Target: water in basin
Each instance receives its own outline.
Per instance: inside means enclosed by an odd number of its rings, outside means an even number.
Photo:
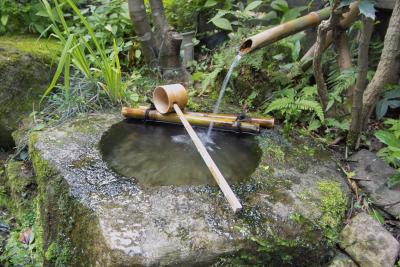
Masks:
[[[122,175],[136,180],[142,186],[182,185],[216,184],[213,179],[207,167],[200,156],[183,126],[171,124],[130,120],[125,120],[113,126],[102,138],[100,145],[103,158],[114,171]],[[257,141],[254,135],[229,132],[212,131],[212,142],[205,142],[208,151],[226,179],[230,184],[234,184],[249,177],[258,165],[261,154]],[[207,128],[194,128],[202,141],[207,139]]]

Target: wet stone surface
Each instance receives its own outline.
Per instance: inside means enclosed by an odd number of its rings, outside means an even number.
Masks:
[[[233,254],[239,251],[257,251],[254,242],[249,242],[251,235],[267,241],[270,245],[264,254],[281,255],[277,257],[271,256],[269,266],[281,265],[287,258],[304,266],[325,264],[330,258],[330,249],[324,241],[324,232],[341,226],[340,214],[344,211],[349,192],[337,167],[325,152],[316,147],[307,144],[300,138],[292,142],[284,138],[275,131],[265,131],[258,139],[262,154],[259,165],[251,176],[243,182],[232,186],[241,201],[244,209],[237,214],[233,214],[219,189],[212,185],[156,186],[143,188],[132,179],[115,174],[102,159],[99,148],[100,139],[112,125],[123,120],[119,115],[107,114],[99,114],[75,119],[55,128],[51,128],[35,133],[30,139],[30,151],[38,175],[39,186],[43,191],[47,215],[42,217],[43,226],[49,232],[45,237],[44,248],[54,241],[59,229],[66,229],[62,236],[64,240],[70,240],[70,257],[74,258],[77,266],[115,266],[186,265],[209,264],[216,261],[219,257]],[[55,194],[58,184],[65,184],[68,190]],[[55,225],[71,221],[71,227],[60,228]],[[60,216],[50,215],[61,210]],[[46,195],[56,195],[57,201]],[[53,222],[48,222],[48,218],[53,218]],[[39,170],[45,166],[46,171]]]

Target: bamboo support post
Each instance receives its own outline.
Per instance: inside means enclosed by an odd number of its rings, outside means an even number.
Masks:
[[[241,123],[246,122],[252,124],[258,124],[260,127],[265,128],[273,128],[274,126],[274,118],[270,117],[246,117]],[[184,113],[186,114],[201,117],[213,119],[215,118],[218,119],[224,119],[229,120],[233,122],[237,120],[237,115],[233,114],[219,114],[207,113],[189,112]]]
[[[234,212],[242,208],[241,204],[226,181],[222,174],[209,154],[201,141],[193,129],[177,104],[173,104],[173,107],[196,147],[198,151],[203,159],[221,190],[225,196]]]

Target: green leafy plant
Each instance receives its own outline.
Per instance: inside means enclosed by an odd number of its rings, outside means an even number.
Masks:
[[[56,13],[54,14],[50,4],[47,0],[42,0],[44,6],[52,22],[50,27],[53,32],[53,36],[59,40],[64,47],[60,57],[57,69],[50,85],[45,92],[42,99],[49,94],[56,85],[62,73],[64,74],[64,79],[63,92],[68,97],[70,93],[70,72],[71,64],[78,71],[84,75],[87,79],[92,80],[100,79],[98,84],[107,94],[112,102],[122,102],[125,98],[126,84],[122,82],[120,61],[118,56],[119,50],[114,39],[112,53],[107,53],[103,45],[98,40],[94,31],[75,4],[70,0],[64,0],[79,18],[86,31],[86,35],[77,34],[73,33],[64,18],[62,7],[57,0],[54,0]],[[61,27],[57,26],[61,23]]]
[[[389,86],[385,92],[382,99],[377,103],[375,111],[376,111],[376,118],[378,119],[382,119],[386,114],[389,108],[389,107],[393,109],[400,107],[400,86],[396,85],[398,86]]]
[[[398,169],[396,173],[388,179],[388,184],[390,188],[400,183],[400,170],[399,172],[400,164],[400,121],[393,119],[388,119],[383,123],[390,127],[386,130],[381,130],[376,132],[375,135],[379,140],[387,146],[383,148],[378,151],[378,156],[380,157],[389,164]]]
[[[311,87],[305,87],[299,92],[292,88],[285,89],[279,92],[280,97],[278,97],[270,103],[264,113],[274,112],[273,111],[277,112],[284,117],[286,125],[298,120],[306,111],[312,115],[309,117],[317,117],[322,123],[324,120],[324,114],[321,106],[318,102],[314,100],[316,92],[316,87],[315,86]]]
[[[24,33],[40,33],[44,31],[48,24],[48,19],[40,15],[44,12],[39,0],[16,1],[14,0],[0,0],[0,34],[11,33],[9,34]]]
[[[128,3],[124,0],[98,0],[93,3],[90,2],[84,5],[80,8],[80,12],[85,18],[92,29],[99,43],[104,46],[107,53],[113,53],[113,40],[115,39],[117,46],[122,48],[124,50],[128,50],[132,44],[130,40],[132,31],[133,29],[129,14]],[[70,27],[71,32],[84,36],[87,40],[92,37],[88,35],[86,26],[82,22],[81,17],[74,10],[64,8],[63,12],[65,16],[70,18],[67,22]],[[69,11],[72,11],[70,15]]]
[[[264,4],[264,2],[256,0],[249,2],[246,7],[240,0],[237,4],[229,5],[225,5],[225,9],[219,9],[216,15],[212,18],[210,20],[215,26],[224,30],[233,31],[235,27],[246,27],[251,20],[268,21],[272,24],[276,24],[283,23],[296,18],[300,15],[303,10],[308,8],[304,6],[299,7],[289,8],[288,3],[284,0],[275,0],[271,2],[270,6],[272,10],[268,12],[253,12]],[[214,0],[213,4],[215,5],[218,3]]]
[[[243,27],[245,22],[255,17],[251,12],[258,7],[264,2],[260,1],[254,1],[249,3],[245,8],[241,2],[237,3],[239,4],[233,5],[237,8],[235,11],[231,10],[221,9],[218,12],[210,21],[216,26],[224,30],[233,31],[232,25]],[[235,19],[230,21],[225,17],[229,15]]]
[[[344,103],[343,93],[356,83],[356,75],[357,71],[354,67],[349,69],[340,71],[338,68],[334,68],[334,69],[330,71],[327,81],[331,89],[329,93],[329,100],[327,106],[327,110],[331,109],[335,103],[342,104]]]

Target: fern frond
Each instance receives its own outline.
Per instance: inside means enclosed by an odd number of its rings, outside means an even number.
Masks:
[[[349,119],[345,119],[341,121],[341,122],[333,118],[327,118],[325,122],[325,125],[329,127],[335,127],[343,131],[348,131],[350,126],[350,122]]]
[[[270,103],[265,113],[269,113],[269,112],[277,110],[282,111],[288,108],[292,105],[293,105],[293,99],[285,97],[284,98],[280,98],[276,99]]]
[[[321,121],[324,121],[324,115],[323,110],[320,104],[318,102],[311,100],[300,99],[294,103],[297,109],[298,109],[306,111],[310,111],[314,112]]]
[[[336,95],[340,95],[343,91],[354,85],[356,82],[356,69],[352,68],[350,68],[350,69],[339,72],[335,70],[333,70],[327,80],[330,85],[332,86],[333,90],[332,94]]]

